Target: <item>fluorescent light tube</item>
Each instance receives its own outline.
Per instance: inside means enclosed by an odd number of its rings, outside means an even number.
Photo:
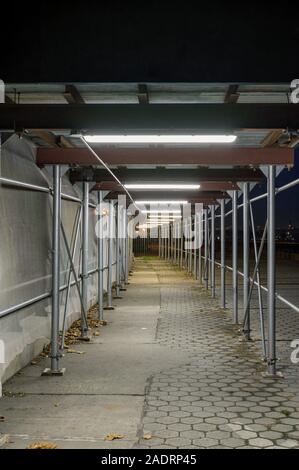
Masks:
[[[147,144],[171,144],[175,143],[182,144],[198,144],[221,143],[225,144],[234,143],[237,138],[235,135],[87,135],[83,138],[89,143],[95,143],[112,144],[116,143],[121,144],[138,144],[142,143]]]
[[[172,205],[170,204],[176,205],[174,204],[180,205],[184,205],[188,204],[188,201],[184,200],[172,200],[166,201],[148,200],[137,200],[136,199],[135,204],[152,205],[162,205],[160,206],[167,205]]]
[[[199,190],[201,185],[197,184],[125,184],[124,186],[128,189],[132,190],[137,189],[141,189],[148,190],[146,189],[165,190]]]
[[[145,210],[141,211],[143,215],[144,214],[156,214],[154,215],[163,214],[181,214],[181,210],[174,210],[168,209],[170,210],[165,209],[161,210],[157,209],[158,210]]]

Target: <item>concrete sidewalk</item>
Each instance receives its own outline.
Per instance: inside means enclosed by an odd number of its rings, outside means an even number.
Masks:
[[[115,301],[116,310],[104,313],[109,324],[101,328],[99,336],[95,336],[91,344],[78,344],[74,348],[86,354],[67,354],[62,362],[67,369],[65,377],[49,378],[39,376],[49,360],[27,367],[5,384],[6,396],[0,400],[0,414],[6,418],[0,425],[0,433],[10,435],[11,442],[3,447],[10,448],[23,448],[33,441],[44,440],[55,441],[59,448],[207,448],[211,447],[246,448],[299,447],[299,387],[292,374],[292,380],[263,378],[261,372],[265,369],[256,343],[244,343],[238,327],[231,325],[231,311],[221,311],[218,303],[191,278],[177,268],[159,259],[136,259],[134,273],[123,299]],[[124,434],[124,439],[110,442],[104,440],[108,433]],[[149,434],[151,439],[143,439],[144,434]]]
[[[115,311],[104,312],[108,325],[100,329],[100,335],[93,337],[92,343],[82,343],[71,348],[86,354],[67,354],[63,359],[63,364],[66,368],[65,377],[40,377],[41,372],[50,361],[46,359],[25,368],[4,385],[5,396],[0,400],[0,415],[5,416],[5,421],[0,423],[0,434],[9,434],[11,442],[6,448],[25,448],[31,441],[46,440],[56,442],[59,448],[132,448],[139,438],[146,389],[149,377],[160,371],[177,365],[178,360],[170,349],[161,345],[156,342],[156,328],[160,310],[160,290],[159,281],[155,272],[148,264],[137,260],[135,273],[131,278],[129,287],[121,300],[115,300]],[[110,442],[104,440],[107,433],[119,433],[124,435],[123,439]],[[187,354],[183,354],[180,360],[183,364],[187,359]]]

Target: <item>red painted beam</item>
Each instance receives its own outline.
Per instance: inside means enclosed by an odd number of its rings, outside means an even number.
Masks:
[[[121,165],[140,164],[165,165],[169,164],[202,165],[225,165],[246,166],[251,165],[255,166],[264,165],[293,165],[294,161],[294,149],[290,148],[225,148],[221,147],[199,148],[164,148],[160,147],[150,148],[140,148],[94,147],[94,149],[108,165]],[[38,148],[37,153],[37,164],[40,166],[58,164],[69,165],[73,164],[82,166],[99,164],[97,160],[88,149],[80,148]]]

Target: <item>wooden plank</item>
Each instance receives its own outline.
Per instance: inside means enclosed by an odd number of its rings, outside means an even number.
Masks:
[[[149,99],[147,85],[143,84],[139,84],[138,87],[138,98],[139,104],[149,104]]]
[[[238,93],[239,85],[235,84],[229,86],[225,96],[225,98],[224,102],[227,104],[236,104],[238,101],[240,94]]]
[[[65,87],[64,97],[69,104],[85,104],[85,102],[77,88],[73,85],[71,84],[67,84]]]
[[[276,144],[281,135],[282,135],[284,131],[283,129],[280,129],[276,130],[272,130],[265,138],[262,142],[262,146],[265,147],[271,147]]]

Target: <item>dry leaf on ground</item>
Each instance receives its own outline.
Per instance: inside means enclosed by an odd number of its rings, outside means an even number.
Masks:
[[[67,351],[67,353],[81,354],[85,354],[85,351],[81,351],[73,349],[70,349],[70,347]]]
[[[10,443],[10,436],[7,434],[3,434],[5,435],[0,435],[0,447],[6,444]]]
[[[144,434],[143,437],[144,440],[148,440],[152,438],[152,435],[148,433],[149,434]]]
[[[124,437],[124,435],[116,433],[109,433],[105,438],[106,441],[112,441],[118,439],[123,439]]]
[[[39,441],[31,443],[25,448],[28,449],[55,449],[57,448],[57,444],[47,441]]]

